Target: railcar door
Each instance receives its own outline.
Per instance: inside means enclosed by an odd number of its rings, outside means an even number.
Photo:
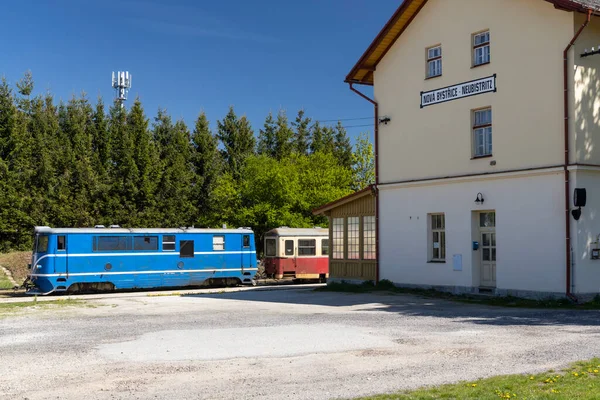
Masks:
[[[54,271],[55,273],[68,275],[68,250],[67,235],[56,235],[55,237],[56,239],[53,247],[55,251],[54,264]]]
[[[242,272],[246,272],[244,270],[249,268],[253,268],[251,261],[252,260],[251,255],[251,238],[249,234],[243,234],[242,237],[242,241],[241,252],[242,250],[241,264]]]

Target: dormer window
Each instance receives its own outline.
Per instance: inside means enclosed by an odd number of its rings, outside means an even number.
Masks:
[[[438,46],[431,47],[427,49],[427,71],[426,75],[427,79],[443,75],[442,74],[442,50],[441,45],[436,45]]]
[[[473,35],[473,66],[475,67],[486,64],[490,63],[490,34],[489,30],[484,32],[478,33]]]

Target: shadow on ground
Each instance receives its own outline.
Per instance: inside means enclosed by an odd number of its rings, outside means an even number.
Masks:
[[[348,308],[354,312],[389,312],[414,317],[433,317],[453,319],[460,323],[467,323],[504,326],[521,326],[525,325],[538,326],[600,326],[600,310],[592,310],[535,309],[502,307],[463,303],[404,294],[374,293],[349,293],[303,290],[286,290],[282,291],[252,291],[214,294],[186,295],[190,297],[224,299],[251,302],[262,302],[301,305],[315,305],[327,307],[341,307]]]

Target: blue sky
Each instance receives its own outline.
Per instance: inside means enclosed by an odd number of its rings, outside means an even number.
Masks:
[[[50,90],[56,97],[65,100],[84,90],[93,102],[100,94],[108,104],[115,97],[110,84],[112,70],[128,70],[133,76],[130,102],[136,95],[141,98],[148,117],[153,118],[159,106],[166,108],[175,119],[182,118],[191,126],[200,110],[204,110],[213,125],[226,114],[229,105],[233,105],[237,113],[247,115],[257,133],[269,111],[287,110],[291,120],[301,107],[315,120],[372,117],[372,106],[349,90],[344,77],[400,3],[400,0],[252,0],[133,0],[117,1],[59,0],[13,0],[3,3],[0,34],[3,39],[0,60],[0,74],[14,84],[28,68],[33,72],[37,94]],[[373,129],[369,127],[348,128],[351,136]],[[370,124],[371,120],[344,121],[345,126]]]

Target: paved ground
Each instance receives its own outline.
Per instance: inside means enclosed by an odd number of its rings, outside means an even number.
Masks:
[[[250,291],[182,296],[101,298],[89,301],[96,308],[82,307],[54,310],[31,310],[0,319],[0,398],[23,399],[319,399],[343,398],[508,373],[526,373],[561,367],[570,362],[600,355],[600,311],[550,311],[492,308],[396,295],[322,293],[289,288],[275,291]]]

